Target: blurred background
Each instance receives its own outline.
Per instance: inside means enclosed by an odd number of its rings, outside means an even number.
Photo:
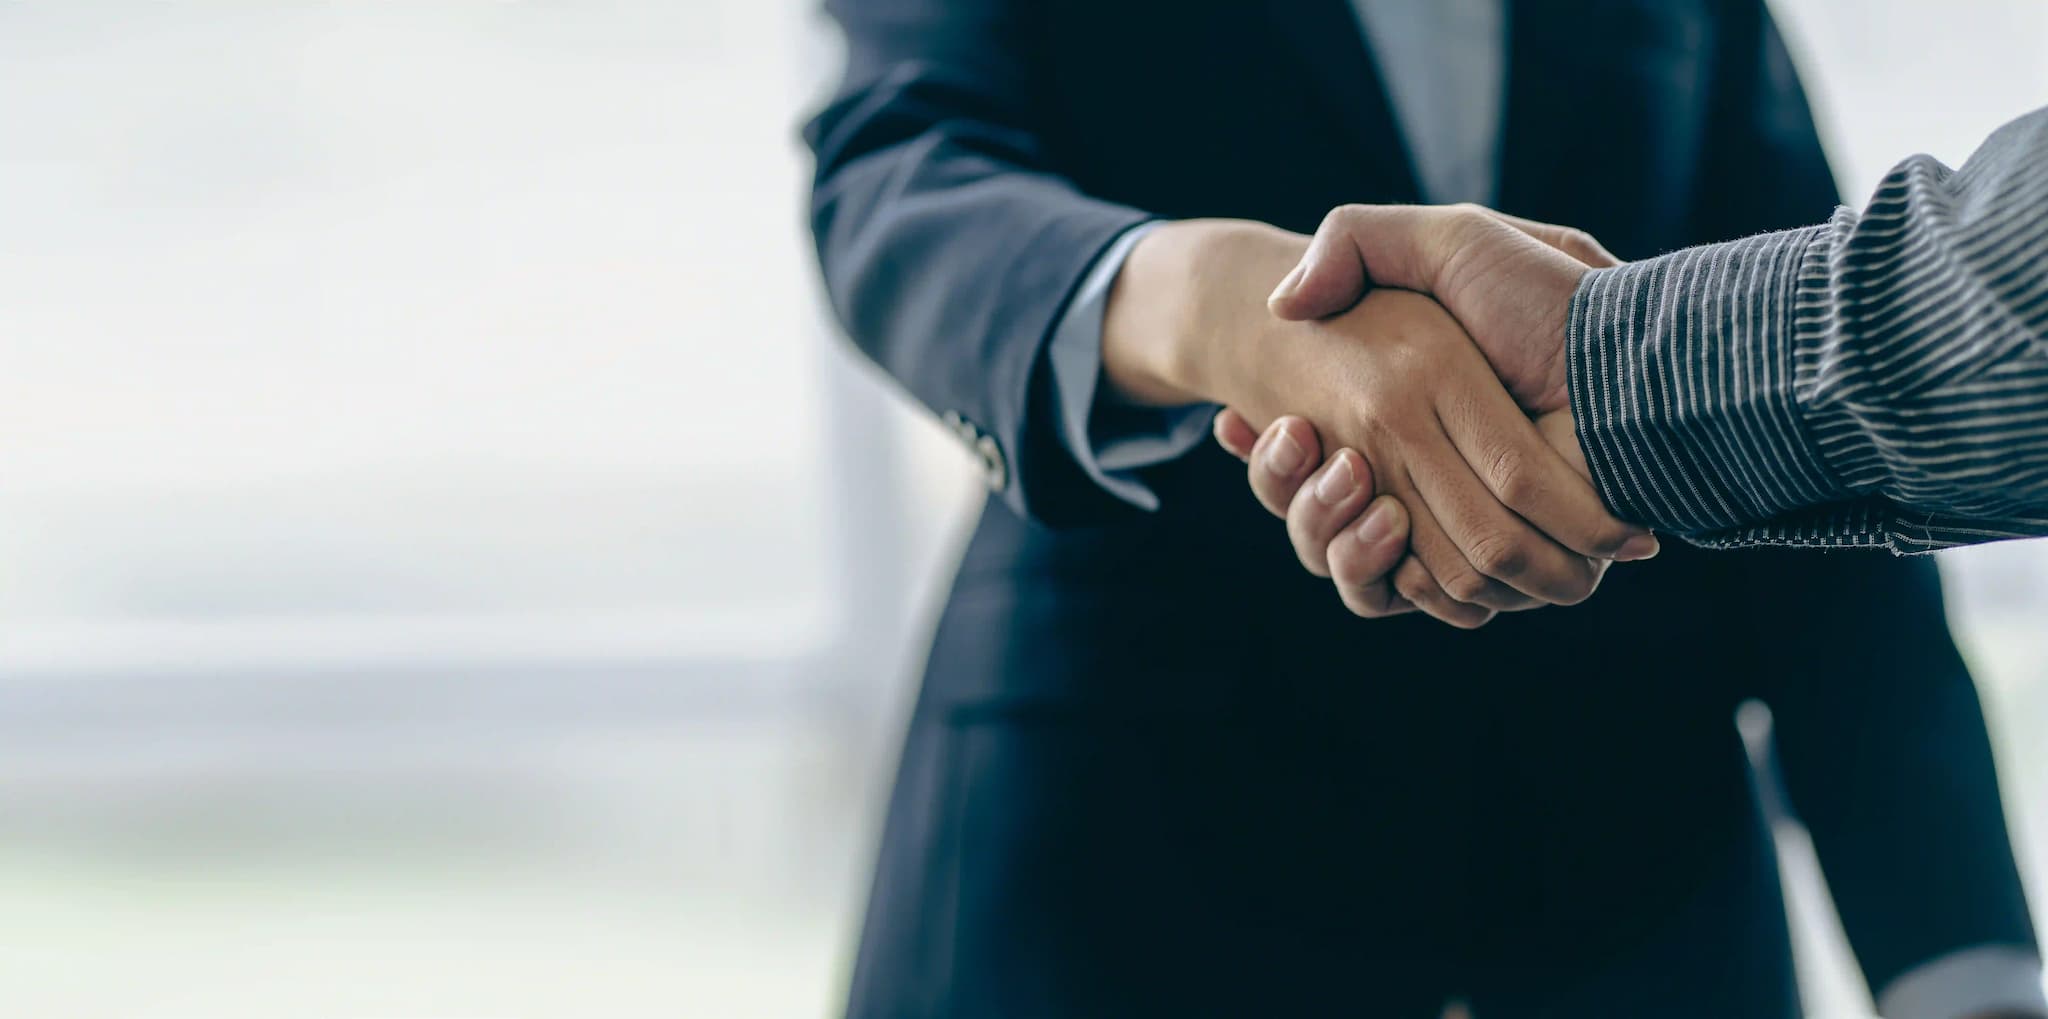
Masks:
[[[982,489],[964,452],[846,355],[824,316],[800,214],[808,167],[794,125],[836,71],[835,40],[808,0],[189,4],[0,3],[0,598],[0,1016],[818,1017],[837,1006],[897,733],[931,614]],[[1958,162],[1995,124],[2048,101],[2048,0],[1786,0],[1776,5],[1798,47],[1847,194],[1860,198],[1892,160],[1921,149]],[[2048,541],[1946,556],[1954,619],[1981,680],[2037,910],[2048,866]],[[1867,1011],[1796,831],[1784,840],[1816,1015]]]

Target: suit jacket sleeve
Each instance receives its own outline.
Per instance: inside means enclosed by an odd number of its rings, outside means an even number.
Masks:
[[[1088,197],[1060,175],[1035,127],[1030,5],[1019,0],[831,0],[826,8],[845,32],[849,60],[842,87],[804,131],[817,162],[809,216],[834,314],[861,351],[933,411],[959,415],[961,432],[1007,468],[990,474],[1012,509],[1048,524],[1086,523],[1135,510],[1091,480],[1063,444],[1045,347],[1095,261],[1119,236],[1148,217],[1140,210]]]
[[[1940,621],[1945,610],[1938,572],[1925,560],[1901,562],[1871,551],[1834,553],[1824,573],[1797,567],[1810,553],[1782,550],[1750,555],[1757,582],[1774,588],[1770,606],[1743,609],[1752,633],[1771,632],[1762,614],[1802,605],[1799,632],[1778,631],[1761,644],[1753,689],[1770,705],[1784,791],[1812,840],[1837,912],[1882,1015],[1890,1019],[1940,1019],[1983,1014],[2043,1015],[2041,964],[2024,887],[2014,861],[1983,711],[1969,670]]]

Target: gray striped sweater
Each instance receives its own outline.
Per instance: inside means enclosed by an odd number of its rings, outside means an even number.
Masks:
[[[1956,171],[1923,154],[1893,167],[1862,212],[1843,208],[1825,225],[1701,247],[1588,274],[1573,298],[1567,344],[1571,402],[1589,465],[1603,496],[1620,515],[1707,545],[1881,546],[1902,553],[2048,533],[2048,108],[2003,126]]]

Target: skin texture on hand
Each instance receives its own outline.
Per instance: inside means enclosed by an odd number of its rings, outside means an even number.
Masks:
[[[1408,516],[1397,497],[1371,492],[1371,467],[1349,449],[1340,449],[1327,461],[1320,460],[1322,446],[1313,426],[1298,416],[1282,416],[1260,434],[1241,416],[1225,408],[1214,420],[1216,441],[1247,464],[1250,484],[1261,505],[1285,521],[1298,559],[1309,572],[1332,580],[1345,604],[1356,614],[1370,618],[1410,611],[1414,607],[1399,597],[1383,608],[1360,603],[1354,592],[1378,590],[1390,571],[1419,569],[1409,552]],[[1364,480],[1360,493],[1338,505],[1303,498],[1335,464],[1342,460]],[[1568,414],[1557,413],[1538,420],[1539,429],[1555,447],[1559,436],[1577,452]],[[1648,552],[1624,553],[1619,559],[1645,558],[1656,553],[1653,544]],[[1594,560],[1601,577],[1611,560]],[[1533,608],[1546,604],[1532,600],[1522,607]],[[1272,454],[1278,448],[1291,451],[1283,457]],[[1574,468],[1584,474],[1583,460]]]
[[[1430,292],[1445,303],[1518,403],[1532,414],[1546,444],[1581,480],[1590,481],[1565,394],[1563,341],[1570,298],[1587,268],[1616,262],[1595,240],[1575,230],[1517,219],[1475,207],[1347,207],[1330,213],[1300,263],[1277,286],[1268,304],[1281,319],[1300,320],[1345,313],[1375,284]],[[1217,441],[1248,463],[1250,484],[1263,506],[1286,519],[1298,558],[1310,572],[1333,578],[1347,605],[1363,616],[1351,590],[1372,590],[1389,571],[1398,589],[1421,568],[1412,555],[1403,557],[1409,515],[1392,492],[1375,498],[1369,491],[1338,505],[1306,497],[1334,469],[1370,476],[1371,468],[1350,448],[1339,448],[1320,466],[1314,459],[1323,447],[1314,425],[1285,415],[1255,439],[1251,424],[1234,408],[1216,420]],[[1640,559],[1656,554],[1656,540],[1644,533],[1612,552],[1617,559]],[[1306,450],[1298,464],[1274,462],[1267,452],[1277,448]],[[1596,584],[1606,565],[1600,561],[1591,577]]]
[[[1215,419],[1216,440],[1246,463],[1253,492],[1267,510],[1287,521],[1289,537],[1299,560],[1313,574],[1331,579],[1345,605],[1355,614],[1369,618],[1415,612],[1414,603],[1388,589],[1385,581],[1408,553],[1409,520],[1397,497],[1373,494],[1371,467],[1348,449],[1323,463],[1320,442],[1313,428],[1303,418],[1288,416],[1277,419],[1264,434],[1256,433],[1242,417],[1226,409]],[[1361,485],[1347,500],[1333,505],[1317,500],[1299,513],[1289,512],[1300,494],[1314,489],[1322,474],[1338,464],[1357,475]]]
[[[1600,579],[1596,563],[1540,533],[1569,534],[1585,547],[1620,542],[1626,536],[1582,524],[1606,519],[1595,494],[1569,473],[1497,383],[1482,358],[1438,304],[1415,293],[1382,289],[1272,356],[1298,367],[1279,376],[1302,380],[1266,405],[1276,410],[1302,408],[1326,433],[1356,452],[1332,459],[1292,501],[1296,507],[1342,510],[1342,496],[1361,491],[1359,464],[1370,463],[1377,489],[1398,499],[1407,513],[1416,565],[1394,572],[1392,588],[1411,604],[1456,624],[1475,625],[1490,615],[1469,608],[1515,609],[1536,601],[1566,605],[1585,598]],[[1379,600],[1379,585],[1367,583],[1345,592],[1347,599],[1369,606]],[[1289,528],[1299,546],[1304,532]]]
[[[1335,564],[1347,578],[1368,567],[1379,579],[1341,586],[1347,605],[1364,615],[1384,615],[1413,606],[1459,626],[1479,625],[1497,610],[1578,601],[1592,592],[1604,565],[1638,531],[1608,517],[1592,489],[1551,449],[1453,318],[1435,301],[1414,293],[1382,289],[1329,318],[1289,322],[1271,315],[1261,299],[1308,248],[1301,237],[1255,224],[1192,220],[1158,228],[1134,249],[1111,293],[1103,341],[1105,378],[1131,399],[1170,402],[1204,399],[1231,405],[1250,422],[1266,423],[1286,413],[1305,415],[1330,442],[1354,450],[1315,470],[1314,484],[1296,487],[1291,501],[1337,515],[1364,510],[1375,489],[1398,499],[1412,556],[1388,576],[1387,564],[1355,562],[1341,549]],[[1312,531],[1289,529],[1300,551],[1316,546]],[[1290,455],[1286,444],[1276,444],[1273,455]]]
[[[1588,268],[1619,264],[1598,242],[1578,230],[1511,217],[1476,206],[1355,206],[1341,206],[1326,217],[1301,261],[1268,298],[1275,316],[1291,320],[1317,319],[1340,313],[1357,303],[1372,286],[1405,288],[1434,296],[1463,326],[1519,404],[1535,415],[1566,408],[1564,338],[1570,299]]]

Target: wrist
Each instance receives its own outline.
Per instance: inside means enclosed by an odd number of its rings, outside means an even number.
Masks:
[[[1232,402],[1249,367],[1247,355],[1262,334],[1284,325],[1267,313],[1264,297],[1301,255],[1307,239],[1264,224],[1241,220],[1200,219],[1168,222],[1152,230],[1133,247],[1112,286],[1105,312],[1102,351],[1104,380],[1128,401],[1153,406]]]

